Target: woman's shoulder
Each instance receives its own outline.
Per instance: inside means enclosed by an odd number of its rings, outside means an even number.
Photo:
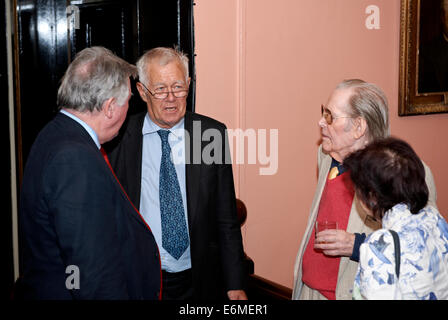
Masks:
[[[368,236],[362,246],[362,250],[361,255],[364,255],[364,257],[373,255],[382,262],[391,263],[391,258],[394,253],[393,237],[388,229],[379,229]]]
[[[383,229],[379,229],[373,232],[366,237],[365,243],[371,243],[373,244],[378,242],[379,241],[389,241],[389,242],[393,240],[392,234],[391,234],[389,229],[381,228]]]

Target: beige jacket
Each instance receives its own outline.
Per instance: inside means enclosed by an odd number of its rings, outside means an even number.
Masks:
[[[318,181],[314,198],[311,207],[309,218],[301,244],[298,251],[294,271],[294,282],[292,298],[294,300],[300,299],[303,290],[316,291],[307,287],[302,281],[302,259],[315,223],[317,217],[320,200],[326,182],[332,159],[329,155],[323,153],[321,145],[318,151]],[[354,280],[358,267],[358,263],[350,260],[349,257],[341,257],[336,290],[336,299],[341,300],[348,300],[352,299],[352,291]],[[381,228],[381,224],[372,220],[362,209],[356,196],[355,197],[352,206],[346,231],[350,233],[364,233],[369,234],[375,230]],[[426,181],[429,191],[429,203],[436,208],[436,190],[432,173],[427,165],[423,162],[425,169],[426,177]],[[306,297],[310,297],[322,299],[323,297],[317,291],[304,294]]]

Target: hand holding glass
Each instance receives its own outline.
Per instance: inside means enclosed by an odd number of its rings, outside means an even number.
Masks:
[[[330,229],[337,229],[338,227],[338,225],[336,221],[316,221],[315,226],[315,233],[316,237],[319,232]],[[319,242],[322,243],[326,243],[324,240],[323,242]]]

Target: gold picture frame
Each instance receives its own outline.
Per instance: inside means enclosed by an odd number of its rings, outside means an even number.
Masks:
[[[441,40],[445,39],[448,47],[448,40],[445,34],[448,23],[446,15],[442,17],[444,9],[448,11],[448,8],[442,7],[442,3],[418,0],[401,0],[400,48],[399,79],[399,116],[420,115],[424,114],[443,113],[448,112],[448,87],[445,82],[435,85],[431,84],[437,80],[436,71],[431,75],[432,70],[436,70],[433,62],[428,62],[428,56],[432,60],[438,54],[428,54],[433,47],[438,48],[433,45],[440,36],[436,33],[438,29],[441,33]],[[438,23],[436,19],[440,19],[440,26],[436,27]]]

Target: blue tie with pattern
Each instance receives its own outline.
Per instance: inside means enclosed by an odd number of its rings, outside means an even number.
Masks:
[[[159,193],[161,217],[162,237],[162,247],[172,256],[177,260],[179,259],[188,247],[189,241],[181,192],[175,168],[170,156],[171,150],[168,140],[169,130],[158,130],[157,132],[161,138],[162,146],[162,153],[160,170]]]

